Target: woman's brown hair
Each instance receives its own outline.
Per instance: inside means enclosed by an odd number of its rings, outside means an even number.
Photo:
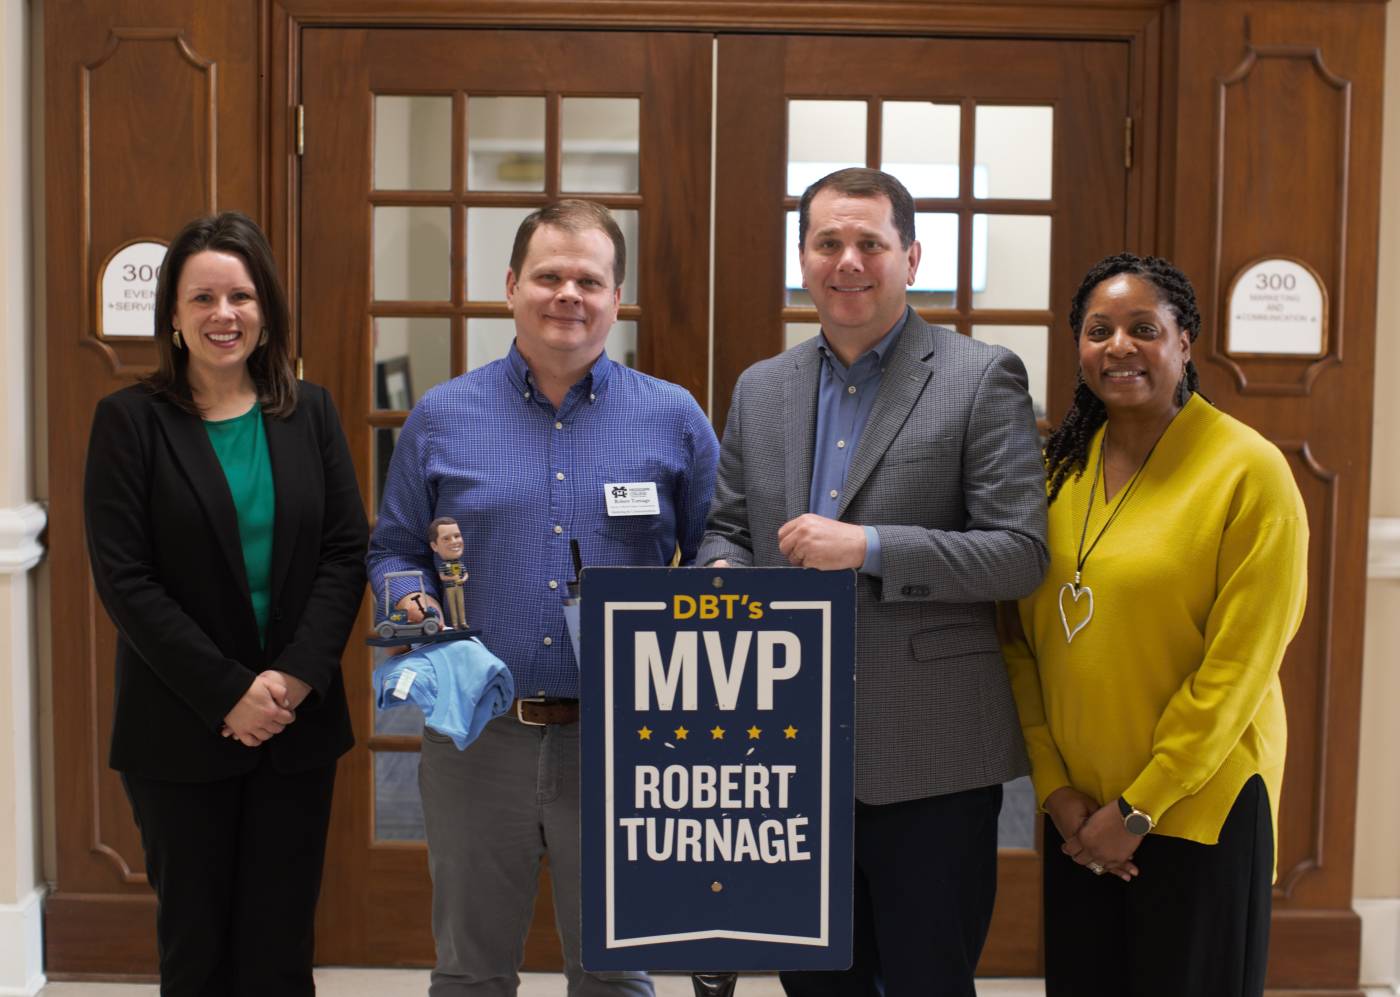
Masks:
[[[279,279],[270,245],[256,223],[240,212],[228,211],[192,220],[177,235],[168,250],[157,282],[154,327],[158,358],[158,368],[144,380],[149,387],[189,413],[199,415],[188,378],[188,349],[175,347],[172,336],[180,275],[189,258],[207,250],[235,255],[242,260],[254,284],[266,337],[248,357],[247,365],[257,392],[260,406],[266,415],[285,418],[296,409],[297,383],[287,300]]]

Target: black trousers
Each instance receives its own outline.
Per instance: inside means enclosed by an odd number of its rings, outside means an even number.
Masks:
[[[258,767],[246,775],[208,783],[175,783],[123,773],[122,779],[142,837],[148,877],[157,897],[157,921],[162,997],[296,997],[313,994],[314,915],[321,879],[336,764],[290,775],[276,773],[265,754]]]
[[[957,793],[880,806],[856,803],[854,836],[855,858],[853,967],[843,972],[782,972],[783,989],[791,997],[973,997],[975,971],[987,935],[995,899],[997,867],[997,827],[1003,787],[996,785]]]
[[[1141,874],[1129,884],[1111,875],[1096,876],[1061,853],[1062,839],[1047,816],[1044,822],[1044,877],[1047,997],[1258,997],[1263,994],[1270,928],[1273,851],[1272,815],[1264,782],[1257,774],[1241,790],[1223,827],[1216,846],[1155,834],[1147,835],[1134,855]]]

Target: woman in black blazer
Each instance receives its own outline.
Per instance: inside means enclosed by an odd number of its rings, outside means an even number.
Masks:
[[[156,893],[162,995],[312,995],[313,930],[337,759],[353,742],[339,662],[362,597],[367,525],[348,448],[328,392],[295,379],[287,307],[267,241],[250,218],[227,212],[188,224],[169,248],[157,286],[155,320],[159,367],[148,380],[105,397],[96,408],[83,493],[87,539],[97,590],[118,631],[114,723],[109,764],[120,772],[141,833],[149,880]]]

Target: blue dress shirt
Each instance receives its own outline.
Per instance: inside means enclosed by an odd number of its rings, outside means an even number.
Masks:
[[[718,442],[702,410],[684,389],[613,362],[604,352],[557,409],[535,388],[524,359],[513,344],[508,356],[430,389],[412,410],[396,444],[367,560],[377,611],[382,613],[385,572],[421,569],[426,587],[436,595],[439,586],[425,527],[436,516],[453,516],[461,529],[465,547],[462,561],[471,578],[463,587],[467,620],[510,669],[518,696],[578,697],[578,674],[560,603],[573,572],[568,541],[578,539],[585,566],[665,566],[679,545],[682,563],[691,563],[703,532],[715,477]],[[604,486],[654,481],[660,510],[657,515],[608,516]],[[391,605],[415,586],[398,578],[390,594]]]
[[[907,308],[898,321],[875,346],[848,367],[842,363],[823,334],[819,350],[822,356],[822,370],[818,386],[817,417],[809,512],[836,520],[851,460],[873,408],[884,371],[885,357],[903,330],[909,313]],[[879,534],[873,526],[864,526],[867,543],[865,558],[860,569],[864,574],[881,575]]]

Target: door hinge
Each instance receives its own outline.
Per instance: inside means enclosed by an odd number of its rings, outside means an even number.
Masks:
[[[296,105],[295,120],[295,138],[296,154],[301,157],[304,153],[305,141],[305,109],[303,104]]]
[[[1134,140],[1134,119],[1130,116],[1124,118],[1124,165],[1125,169],[1131,169],[1133,164]]]

